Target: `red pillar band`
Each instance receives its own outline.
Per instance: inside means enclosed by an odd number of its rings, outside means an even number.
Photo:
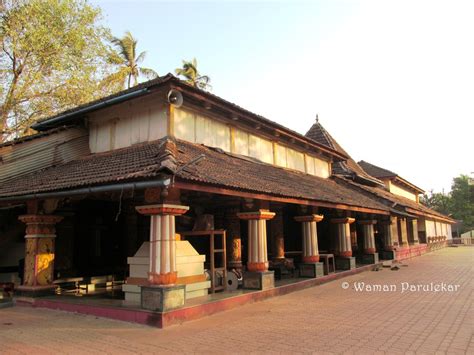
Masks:
[[[345,217],[343,218],[339,218],[331,219],[331,223],[336,224],[336,229],[335,234],[336,232],[335,255],[343,257],[351,257],[352,255],[351,243],[350,232],[350,224],[356,220],[353,218]]]
[[[311,214],[313,215],[302,216],[298,216],[293,219],[298,222],[302,223],[303,247],[303,263],[312,263],[319,262],[319,254],[317,234],[317,222],[319,222],[325,217],[321,215]]]
[[[247,267],[248,271],[267,271],[268,269],[267,242],[266,221],[272,219],[276,213],[265,210],[260,210],[258,211],[237,213],[237,216],[241,219],[248,221],[248,258]]]
[[[374,231],[374,225],[378,222],[375,220],[365,220],[357,222],[361,225],[362,225],[364,248],[364,253],[368,254],[372,254],[376,252],[375,244]]]
[[[150,226],[150,266],[148,276],[149,283],[153,285],[170,285],[176,283],[177,278],[176,257],[175,217],[185,213],[189,210],[188,206],[165,204],[158,204],[135,207],[140,214],[148,215],[151,217]]]

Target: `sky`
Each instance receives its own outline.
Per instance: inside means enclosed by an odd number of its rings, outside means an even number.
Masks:
[[[454,176],[474,173],[474,1],[361,0],[289,1],[152,1],[90,0],[103,11],[103,22],[117,38],[129,30],[138,41],[138,50],[148,52],[143,66],[155,69],[161,75],[174,71],[186,59],[197,58],[200,72],[211,77],[212,93],[303,134],[310,128],[318,114],[320,122],[356,161],[364,160],[392,171],[426,191],[449,192]]]

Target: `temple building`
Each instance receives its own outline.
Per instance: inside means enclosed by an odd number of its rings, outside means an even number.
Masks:
[[[438,248],[452,238],[451,226],[455,221],[451,218],[426,207],[420,203],[419,197],[424,191],[397,174],[364,161],[357,163],[350,157],[346,161],[338,162],[333,165],[332,172],[336,179],[364,194],[373,198],[389,207],[391,213],[389,225],[382,226],[376,231],[382,235],[380,242],[385,239],[395,252],[394,258],[402,259],[423,254],[429,248]],[[306,134],[310,138],[342,153],[348,155],[332,136],[327,132],[321,124],[317,121]]]
[[[98,294],[101,287],[116,290],[114,298],[153,312],[165,312],[186,306],[189,300],[196,302],[216,292],[238,292],[242,288],[258,292],[278,287],[282,281],[324,277],[332,273],[342,273],[378,263],[380,259],[402,259],[426,251],[433,238],[449,237],[451,219],[420,205],[416,194],[422,191],[397,175],[381,176],[364,164],[356,164],[317,121],[305,136],[242,108],[219,97],[191,86],[168,74],[106,98],[80,106],[41,121],[31,126],[39,133],[0,145],[0,283],[13,282],[16,294],[22,297],[39,297],[56,293],[65,299],[69,293],[84,296]]]

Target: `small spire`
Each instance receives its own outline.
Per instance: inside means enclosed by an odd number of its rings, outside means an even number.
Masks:
[[[317,113],[316,116],[316,123],[319,123],[319,118]]]

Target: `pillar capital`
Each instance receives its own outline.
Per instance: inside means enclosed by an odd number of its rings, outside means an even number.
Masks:
[[[189,206],[169,204],[155,204],[151,205],[137,206],[136,209],[137,212],[144,215],[180,215],[184,214],[189,210]]]
[[[351,224],[355,222],[355,218],[345,217],[341,218],[334,218],[330,220],[331,223],[336,224]]]
[[[359,224],[362,225],[373,225],[377,224],[377,220],[360,220],[356,222]]]
[[[247,220],[269,220],[273,218],[276,214],[276,213],[261,209],[261,210],[250,212],[243,212],[237,213],[237,215],[240,219]]]
[[[298,222],[318,222],[322,221],[324,217],[323,215],[311,214],[312,215],[298,216],[294,217],[294,220]]]
[[[26,214],[28,215],[22,215],[18,217],[19,220],[27,224],[51,224],[53,225],[61,221],[63,218],[62,216],[52,215]]]
[[[53,236],[55,235],[55,225],[64,219],[62,216],[52,215],[44,215],[30,214],[28,215],[22,215],[18,217],[19,220],[27,225],[26,230],[26,238],[33,236],[40,236],[44,235]]]

